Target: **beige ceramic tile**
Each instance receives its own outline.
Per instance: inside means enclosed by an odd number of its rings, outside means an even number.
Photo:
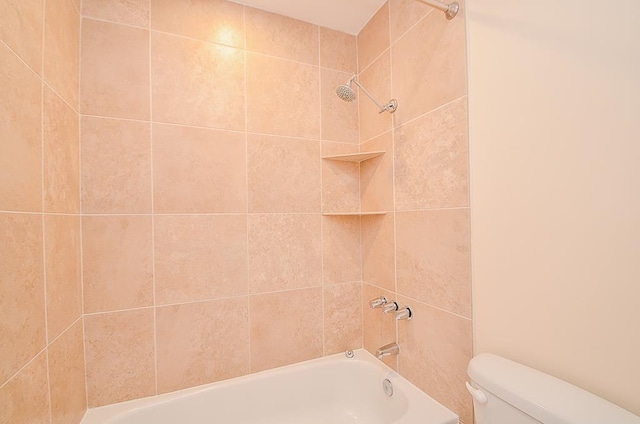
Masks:
[[[398,111],[404,106],[404,98],[399,97],[396,93],[392,96],[391,91],[391,66],[389,53],[387,52],[380,57],[368,68],[364,72],[359,75],[359,80],[368,92],[369,91],[376,101],[384,106],[392,97],[399,100]],[[373,138],[391,130],[393,117],[397,112],[393,115],[388,112],[379,113],[379,109],[361,90],[357,90],[359,109],[360,142],[365,142]]]
[[[409,120],[434,109],[466,94],[466,60],[464,19],[444,20],[441,13],[432,13],[414,27],[392,47],[393,81],[394,95],[402,102],[395,115],[397,125],[401,125]]]
[[[246,6],[245,13],[247,50],[260,53],[314,65],[318,65],[319,59],[319,49],[318,26],[302,21]]]
[[[357,39],[358,49],[358,62],[359,72],[365,69],[381,54],[390,47],[389,28],[389,7],[387,1],[382,6],[365,26],[358,35]]]
[[[323,352],[322,327],[322,316],[323,312],[322,297],[322,287],[250,296],[250,334],[251,356],[251,372],[255,372],[286,365],[322,356]]]
[[[324,288],[324,354],[328,355],[355,349],[362,347],[362,282],[342,284]]]
[[[40,74],[42,66],[44,11],[44,0],[5,0],[0,3],[0,38],[32,68]],[[3,69],[6,63],[3,56],[2,57]],[[5,79],[3,74],[0,80]],[[8,97],[14,101],[14,97]],[[3,51],[6,47],[2,46]]]
[[[400,212],[396,214],[397,240],[397,276],[398,292],[439,308],[471,318],[470,232],[469,227],[469,209],[457,209],[410,212]]]
[[[150,124],[144,122],[88,117],[82,118],[81,156],[82,160],[82,213],[151,213],[151,153]]]
[[[363,281],[373,284],[391,291],[395,291],[395,281],[394,236],[394,220],[393,213],[389,213],[385,215],[362,216],[362,267]]]
[[[46,354],[43,352],[37,357],[15,377],[0,389],[0,423],[7,423],[50,424],[50,418],[48,392]]]
[[[313,66],[247,52],[247,125],[250,132],[317,139],[320,139],[320,118],[319,67]]]
[[[392,45],[400,37],[414,25],[428,14],[434,12],[442,17],[442,12],[437,11],[426,4],[419,1],[411,0],[389,0],[390,16],[390,37]]]
[[[217,212],[246,212],[246,181],[245,136],[240,133],[157,124],[153,125],[154,177],[154,211],[162,213]]]
[[[384,296],[390,302],[394,301],[397,297],[393,293],[363,282],[363,304],[362,308],[363,316],[363,342],[365,349],[374,355],[378,348],[397,340],[396,333],[396,320],[392,314],[384,314],[381,309],[372,309],[369,305],[370,301]],[[390,356],[383,359],[382,361],[394,369],[397,369],[397,356]]]
[[[336,86],[346,84],[353,74],[331,70],[322,68],[321,71],[321,97],[322,105],[321,109],[322,115],[322,139],[326,140],[358,144],[359,138],[358,101],[346,102],[340,99],[336,94]]]
[[[76,110],[78,110],[79,66],[80,38],[80,14],[71,0],[47,0],[45,4],[44,65],[43,73],[45,81]]]
[[[21,368],[45,346],[45,319],[42,234],[42,218],[38,215],[16,214],[0,214],[0,259],[0,297],[0,341],[0,385],[4,384],[8,378]]]
[[[323,281],[325,285],[359,281],[362,281],[361,264],[361,248],[360,237],[361,225],[359,216],[326,216],[322,218],[323,244]]]
[[[393,140],[392,133],[388,132],[369,141],[361,145],[360,152],[382,151],[386,153],[368,160],[361,163],[360,172],[361,207],[363,211],[392,211],[394,207],[393,168]]]
[[[148,28],[149,26],[149,0],[82,0],[82,16],[124,24]]]
[[[360,212],[359,172],[359,163],[322,159],[322,212]],[[322,156],[341,155],[355,153],[359,152],[358,146],[349,144],[326,142],[322,142]]]
[[[42,162],[41,115],[42,92],[40,79],[10,51],[0,43],[0,114],[0,132],[2,139],[0,146],[0,210],[42,211]],[[2,23],[7,15],[2,15]]]
[[[154,395],[155,390],[154,343],[154,323],[153,308],[137,310],[85,316],[85,327],[86,371],[88,402],[88,407],[95,407],[137,398]]]
[[[357,47],[356,36],[320,26],[320,66],[352,74],[357,73]]]
[[[398,300],[401,305],[410,304],[414,313],[411,321],[399,321],[399,343],[401,351],[399,358],[399,373],[428,394],[460,416],[461,422],[473,423],[472,401],[465,387],[467,365],[472,356],[472,324],[470,320],[400,297]]]
[[[247,149],[247,174],[249,193],[249,212],[320,212],[321,202],[321,173],[320,142],[306,140],[287,138],[256,135],[249,135]]]
[[[415,120],[397,129],[395,133],[395,160],[396,208],[400,210],[411,210],[427,208],[459,207],[469,205],[468,133],[466,97]]]
[[[231,215],[198,215],[186,216],[155,216],[155,276],[156,304],[168,304],[182,302],[204,300],[247,294],[247,216]]]
[[[82,24],[81,68],[82,76],[81,87],[80,110],[82,114],[145,120],[150,118],[149,48],[149,31],[147,30],[84,18]]]
[[[157,122],[174,123],[222,129],[244,130],[245,89],[244,82],[244,52],[240,49],[154,32],[151,37],[151,64],[153,99],[153,119]]]
[[[84,216],[82,220],[84,300],[84,312],[89,313],[148,306],[153,304],[152,227],[150,216],[102,216],[96,217]]]
[[[49,375],[51,395],[52,423],[57,424],[76,424],[81,420],[86,410],[85,372],[83,330],[82,320],[78,320],[74,325],[65,332],[62,336],[49,346],[48,356],[49,364]]]
[[[250,358],[249,343],[248,298],[240,297],[222,300],[162,307],[157,309],[158,381],[158,392],[162,393],[235,377],[249,373]]]
[[[243,30],[243,6],[226,0],[188,0],[184,1],[166,0],[151,0],[151,25],[152,29],[225,45],[235,47],[242,48],[244,35]]]
[[[44,116],[43,139],[44,165],[44,212],[80,213],[79,119],[78,114],[67,105],[57,94],[45,86],[44,91]]]
[[[260,293],[316,286],[320,286],[322,281],[321,215],[294,215],[272,214],[265,215],[251,214],[249,218],[248,225],[249,283],[250,293]]]
[[[80,232],[80,217],[65,215],[46,215],[44,219],[44,234],[47,314],[48,336],[50,341],[54,339],[82,315],[82,296],[80,252],[81,247]]]

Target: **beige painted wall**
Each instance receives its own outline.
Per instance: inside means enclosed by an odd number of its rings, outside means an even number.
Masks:
[[[632,0],[617,2],[614,10],[599,9],[576,0],[562,1],[507,2],[496,0],[469,0],[468,5],[470,106],[472,207],[472,259],[475,353],[494,352],[553,374],[640,414],[640,363],[640,135],[638,131],[640,83],[640,3]]]

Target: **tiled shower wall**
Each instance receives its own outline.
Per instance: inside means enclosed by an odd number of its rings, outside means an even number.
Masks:
[[[359,151],[358,104],[341,102],[334,94],[335,86],[346,81],[357,68],[356,37],[229,2],[216,0],[162,0],[118,1],[84,0],[82,6],[81,86],[82,228],[85,330],[88,404],[92,407],[216,381],[362,346],[360,217],[322,217],[321,211],[356,211],[359,207],[358,165],[322,163],[321,154]]]
[[[0,423],[78,423],[86,409],[80,266],[80,224],[78,91],[80,22],[79,0],[4,0],[0,5]]]
[[[388,364],[471,423],[471,403],[463,388],[465,365],[471,354],[466,97],[463,19],[449,21],[413,0],[394,0],[384,5],[358,38],[224,1],[82,1],[82,90],[77,90],[80,29],[79,2],[73,0],[5,1],[0,29],[2,130],[0,179],[1,295],[2,332],[0,396],[1,422],[77,422],[86,407],[81,318],[84,307],[87,392],[90,407],[204,383],[362,346],[371,350],[398,339],[403,353]],[[382,101],[395,96],[401,104],[396,115],[378,115],[366,98],[360,105],[338,101],[333,90],[357,69],[362,83]],[[366,307],[369,300],[381,294],[414,307],[414,320],[400,323]],[[320,160],[320,156],[360,151],[385,149],[386,155],[361,165]],[[385,216],[363,218],[355,217],[322,216],[320,212],[352,212],[360,210],[386,210]],[[80,282],[81,225],[83,288]],[[82,113],[79,144],[78,110]],[[77,199],[81,178],[82,202]]]
[[[386,211],[387,215],[362,217],[364,345],[370,352],[389,342],[398,341],[402,353],[386,362],[424,391],[457,413],[465,424],[473,423],[472,402],[465,388],[466,366],[472,354],[467,94],[464,7],[456,19],[448,21],[443,14],[415,0],[389,0],[358,35],[359,79],[381,102],[396,97],[400,105],[394,114],[378,114],[373,102],[360,101],[360,147],[362,151],[383,150],[388,153],[363,164],[361,178],[362,206],[363,211]],[[410,321],[394,322],[393,317],[367,307],[367,301],[382,295],[412,308],[415,317]]]

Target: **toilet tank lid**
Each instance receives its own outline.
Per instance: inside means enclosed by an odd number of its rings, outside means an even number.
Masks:
[[[471,379],[480,387],[545,424],[640,424],[639,417],[593,394],[557,378],[499,356],[491,354],[480,354],[470,361],[467,372]]]

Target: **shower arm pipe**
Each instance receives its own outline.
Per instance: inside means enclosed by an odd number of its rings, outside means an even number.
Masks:
[[[382,113],[388,110],[391,106],[391,104],[387,104],[386,106],[381,105],[357,80],[355,75],[351,78],[351,82],[355,83],[359,88],[359,89],[363,91],[367,97],[373,101],[379,109],[379,113]]]
[[[458,2],[454,2],[448,5],[436,0],[417,0],[445,13],[448,20],[453,19],[457,14],[460,7]]]

